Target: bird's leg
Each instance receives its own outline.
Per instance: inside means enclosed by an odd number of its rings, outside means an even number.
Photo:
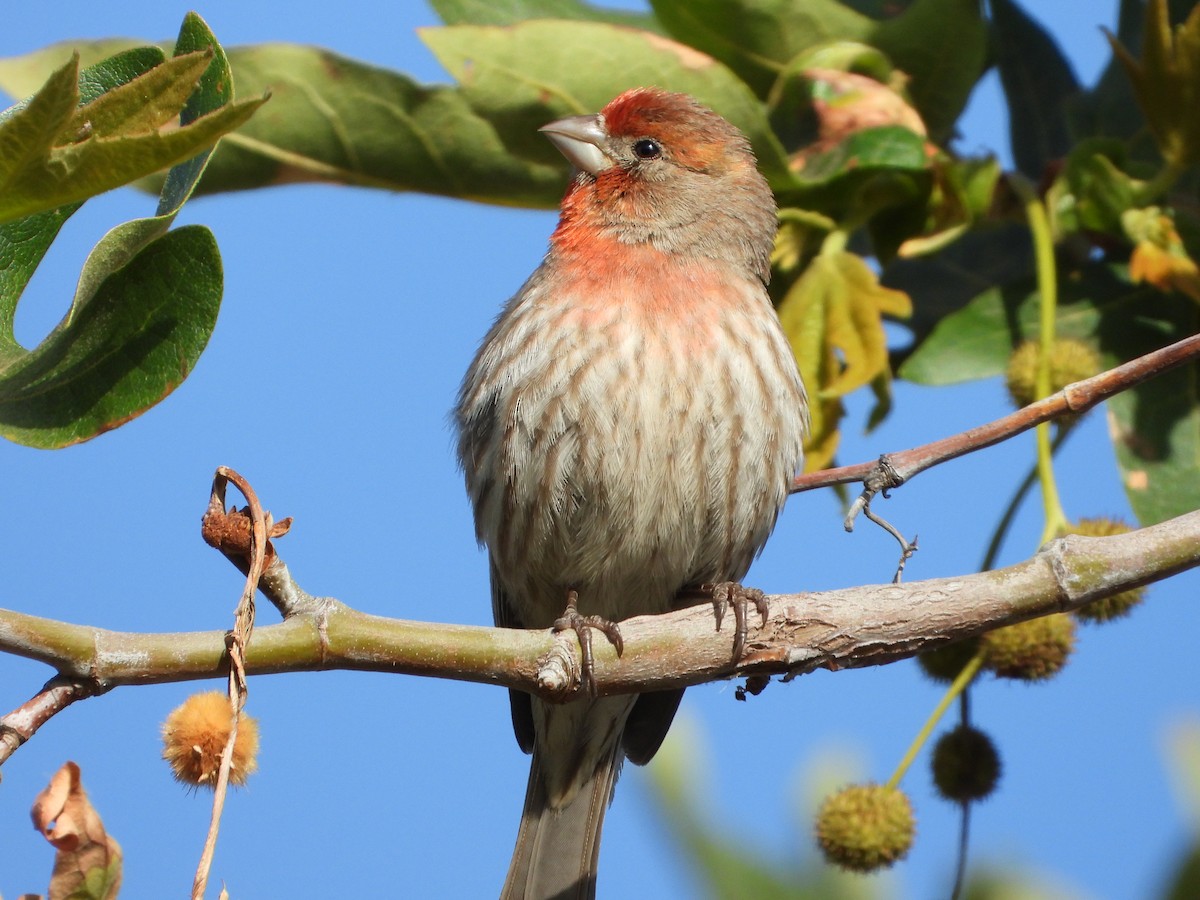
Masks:
[[[753,604],[765,626],[768,620],[769,610],[763,591],[755,588],[748,588],[736,582],[720,582],[700,585],[696,590],[701,593],[710,596],[713,604],[717,630],[719,631],[726,609],[732,605],[735,619],[733,654],[734,661],[740,661],[744,653],[748,630],[747,620],[749,604]]]
[[[584,616],[578,612],[578,591],[570,589],[567,595],[567,606],[563,614],[552,624],[552,630],[556,633],[571,630],[575,632],[580,643],[581,655],[581,681],[591,697],[597,696],[592,647],[592,628],[602,632],[615,649],[619,658],[623,652],[623,639],[616,623],[596,615]]]

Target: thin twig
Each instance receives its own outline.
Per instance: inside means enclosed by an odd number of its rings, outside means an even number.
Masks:
[[[1080,414],[1111,397],[1181,364],[1200,357],[1200,335],[1194,335],[1092,377],[1069,385],[1059,392],[992,422],[919,447],[881,457],[879,461],[843,466],[796,476],[789,491],[796,493],[833,485],[864,481],[877,475],[882,466],[889,466],[896,486],[933,466],[1000,442],[1039,424],[1067,414]]]
[[[105,689],[96,684],[57,677],[50,681],[34,696],[16,709],[0,718],[0,765],[54,716],[76,701],[103,693]]]

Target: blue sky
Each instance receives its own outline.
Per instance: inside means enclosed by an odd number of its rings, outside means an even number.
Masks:
[[[496,310],[540,261],[554,215],[358,189],[297,186],[193,201],[180,218],[212,227],[222,247],[227,291],[215,335],[191,378],[166,402],[129,426],[78,447],[52,454],[0,443],[7,498],[0,536],[5,564],[0,606],[116,629],[182,631],[228,627],[242,576],[198,539],[213,468],[227,464],[245,473],[273,513],[297,520],[279,548],[302,586],[370,612],[417,620],[491,624],[485,561],[476,546],[446,419],[459,379]],[[377,674],[325,673],[254,678],[249,707],[262,727],[261,772],[228,803],[213,873],[236,897],[413,896],[495,896],[508,862],[528,766],[511,738],[506,699],[496,688]],[[1198,719],[1199,656],[1173,636],[1194,637],[1199,576],[1191,572],[1157,588],[1132,620],[1115,627],[1084,630],[1077,654],[1061,678],[1038,688],[986,680],[974,692],[975,721],[994,735],[1004,759],[1003,789],[973,817],[973,860],[1035,872],[1065,897],[1149,897],[1188,838],[1187,819],[1173,792],[1164,748],[1173,729]],[[907,662],[881,669],[816,674],[736,704],[731,683],[691,689],[676,731],[708,769],[699,805],[723,830],[781,860],[811,854],[805,805],[819,771],[885,779],[941,693]],[[52,855],[27,820],[32,798],[64,759],[79,761],[89,793],[126,852],[126,898],[181,896],[189,887],[209,816],[208,795],[191,795],[172,782],[159,754],[160,721],[190,692],[214,683],[125,688],[76,706],[53,721],[6,765],[0,792],[0,895],[44,890]],[[978,565],[989,531],[1034,454],[1027,436],[924,474],[879,509],[922,544],[906,575],[912,579],[967,573]],[[225,45],[275,41],[314,43],[433,82],[447,80],[413,31],[437,20],[422,3],[331,16],[328,4],[267,2],[198,8]],[[891,538],[866,526],[847,536],[832,493],[795,496],[748,582],[773,592],[831,588],[889,579],[896,554]],[[691,897],[698,890],[661,826],[641,771],[628,766],[609,815],[601,864],[601,896]],[[869,438],[858,433],[868,401],[854,398],[840,459],[855,462],[953,433],[1008,411],[1000,384],[990,381],[948,390],[899,385],[893,416]],[[25,4],[6,12],[0,56],[20,54],[68,37],[172,36],[187,7],[149,0],[116,4]],[[19,307],[18,338],[32,345],[63,315],[87,250],[111,225],[153,211],[152,199],[126,189],[90,202],[70,223]],[[905,780],[917,806],[920,837],[909,859],[888,876],[886,896],[942,897],[953,871],[956,812],[932,796],[923,759]],[[1068,443],[1057,466],[1064,503],[1071,516],[1127,513],[1102,414],[1093,414]],[[1083,81],[1093,80],[1108,55],[1098,25],[1114,23],[1116,3],[1074,0],[1029,6],[1059,36]],[[975,95],[959,148],[1008,154],[994,76]],[[0,657],[0,708],[24,701],[51,673],[37,664]],[[1036,501],[1022,511],[1003,562],[1032,553],[1042,526]]]

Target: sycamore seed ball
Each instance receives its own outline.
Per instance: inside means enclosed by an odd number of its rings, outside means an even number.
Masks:
[[[1125,616],[1145,599],[1146,587],[1140,586],[1088,604],[1073,611],[1076,620],[1097,623],[1108,622]],[[1069,526],[1066,533],[1092,537],[1103,537],[1127,533],[1133,530],[1129,525],[1117,519],[1098,517],[1096,518],[1085,518]]]
[[[1074,622],[1068,614],[1056,613],[992,631],[983,636],[981,645],[985,653],[985,665],[1001,677],[1030,681],[1050,679],[1063,668],[1074,646]]]
[[[222,753],[232,727],[232,714],[228,697],[221,692],[212,691],[193,695],[168,715],[162,729],[164,746],[163,757],[169,764],[176,780],[191,785],[215,788]],[[239,717],[237,734],[234,743],[229,780],[232,785],[241,786],[257,768],[258,730],[256,720],[244,713]]]
[[[848,870],[865,873],[887,867],[905,856],[913,843],[915,823],[911,805],[906,795],[899,789],[882,785],[856,785],[844,788],[826,799],[817,814],[816,831],[818,844],[827,861]]]
[[[1064,338],[1053,341],[1050,359],[1050,392],[1054,393],[1073,383],[1090,377],[1101,371],[1100,357],[1090,346],[1078,340]],[[1018,408],[1026,406],[1035,401],[1039,346],[1039,342],[1030,340],[1019,345],[1011,355],[1006,372],[1006,382],[1009,394],[1013,402]]]
[[[958,802],[978,801],[992,794],[999,777],[1001,768],[1000,759],[993,743],[987,734],[969,725],[960,725],[954,729],[942,735],[935,748],[932,760],[932,767],[935,785],[945,799]]]

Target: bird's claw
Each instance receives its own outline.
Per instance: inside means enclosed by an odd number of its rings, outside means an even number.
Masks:
[[[623,652],[623,639],[616,623],[598,616],[584,616],[578,612],[578,592],[572,589],[568,593],[568,602],[564,613],[552,624],[552,629],[556,634],[569,630],[574,631],[580,643],[581,657],[581,682],[591,697],[595,697],[597,693],[592,646],[592,629],[600,631],[614,647],[619,658]]]
[[[759,614],[764,627],[768,620],[769,610],[764,591],[754,588],[748,588],[736,582],[722,582],[701,585],[700,589],[711,596],[714,609],[717,630],[719,631],[727,607],[732,606],[735,619],[733,654],[734,661],[740,661],[743,657],[748,633],[747,616],[748,607],[752,603]]]

